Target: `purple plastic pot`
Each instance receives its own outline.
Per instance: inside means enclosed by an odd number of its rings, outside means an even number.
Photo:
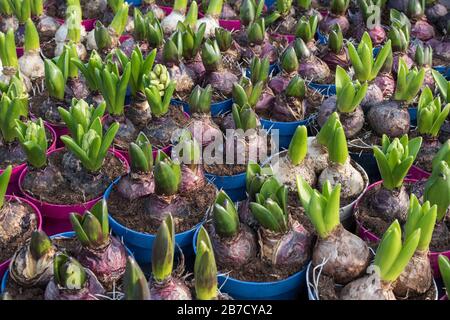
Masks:
[[[43,221],[41,213],[37,206],[35,205],[30,201],[24,198],[19,197],[10,195],[6,195],[5,197],[6,201],[10,201],[16,199],[20,201],[25,203],[31,207],[36,214],[37,218],[37,229],[41,231],[42,225],[42,221]],[[7,270],[9,266],[10,260],[10,259],[7,260],[0,263],[0,279],[2,279],[4,274]]]
[[[360,238],[369,243],[378,243],[381,239],[376,235],[369,230],[364,226],[356,218],[357,224],[357,233]],[[450,258],[450,250],[442,252],[429,252],[428,256],[435,275],[439,275],[438,258],[439,255],[444,255]],[[368,187],[366,192],[379,185],[383,182],[382,181],[378,181]],[[408,183],[415,183],[419,180],[415,179],[408,179],[403,180]],[[358,201],[355,206],[355,211],[359,204],[359,200],[361,202],[362,196]]]
[[[22,172],[19,178],[19,187],[25,198],[34,204],[45,218],[43,229],[48,235],[52,235],[58,233],[70,231],[72,228],[69,218],[70,213],[75,212],[80,214],[84,214],[84,212],[90,208],[103,197],[103,194],[96,198],[81,204],[69,204],[65,205],[48,203],[37,199],[23,190],[22,185],[27,173],[27,167]],[[109,151],[122,162],[128,172],[129,166],[127,160],[118,152],[114,150]],[[54,152],[60,152],[65,148],[59,148],[48,153],[48,156]]]
[[[81,24],[82,24],[87,32],[89,32],[93,30],[95,26],[97,19],[93,18],[95,19],[89,19],[83,20]]]
[[[219,21],[219,25],[223,28],[228,30],[231,31],[239,30],[241,26],[240,21],[241,20],[226,20],[220,19]]]
[[[19,183],[18,185],[19,178],[22,172],[25,168],[26,168],[27,164],[26,162],[12,168],[12,171],[6,194],[10,195],[13,194],[20,194]],[[44,123],[44,125],[48,131],[50,131],[52,138],[52,142],[47,151],[48,152],[55,150],[57,141],[57,136],[55,132],[52,128],[51,126],[46,123]],[[4,170],[0,170],[0,174],[2,174]]]
[[[159,8],[160,8],[164,11],[166,15],[169,15],[173,10],[173,8],[171,7],[163,6],[159,6]],[[198,12],[198,18],[200,18],[204,17],[204,14],[200,12]],[[188,12],[189,8],[187,8],[186,12]],[[141,0],[137,0],[139,1]]]
[[[410,169],[408,173],[407,178],[411,179],[420,180],[428,179],[431,174],[429,172],[425,171],[418,167],[414,165],[410,168]]]
[[[446,295],[442,297],[441,296],[440,300],[445,301],[446,301],[448,300],[448,296]]]

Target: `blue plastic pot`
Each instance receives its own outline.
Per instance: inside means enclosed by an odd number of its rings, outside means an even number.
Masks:
[[[214,116],[218,116],[227,112],[231,110],[233,102],[231,98],[220,102],[216,102],[211,104],[211,115]],[[183,111],[190,114],[190,110],[189,105],[188,103],[177,99],[172,99],[170,104],[177,106],[181,106],[183,107]]]
[[[410,115],[410,122],[411,126],[417,126],[417,108],[415,107],[411,107],[407,109]]]
[[[350,152],[350,154],[351,158],[361,166],[366,172],[370,182],[382,180],[381,179],[381,178],[376,160],[371,149],[366,152],[357,153],[355,152]]]
[[[142,4],[142,0],[126,0],[126,2],[135,6],[140,6]]]
[[[269,8],[276,3],[276,0],[266,0],[264,1],[267,8]]]
[[[241,201],[246,199],[246,172],[239,174],[231,176],[219,176],[211,174],[205,173],[205,175],[209,182],[213,183],[219,190],[223,189],[234,202]]]
[[[67,238],[71,238],[75,237],[75,232],[73,231],[68,231],[70,232],[66,232],[57,234],[50,236],[50,239],[53,239],[58,237]],[[4,275],[1,282],[0,289],[0,294],[2,294],[6,288],[7,282],[9,278],[9,270],[7,270]],[[125,246],[126,251],[129,256],[133,256],[132,252]]]
[[[434,69],[444,75],[444,77],[448,80],[450,80],[450,66],[435,66]]]
[[[263,119],[259,119],[263,128],[267,130],[269,133],[273,130],[278,130],[279,140],[278,142],[279,148],[288,148],[293,135],[296,129],[299,125],[303,125],[308,126],[313,120],[315,117],[311,116],[306,119],[300,121],[288,122],[280,122]]]
[[[314,89],[318,91],[321,94],[325,96],[331,96],[336,95],[336,88],[335,84],[322,84],[312,83],[313,82],[309,83],[309,87]]]
[[[221,292],[227,293],[236,300],[292,300],[298,297],[299,293],[305,285],[306,281],[306,266],[302,270],[283,280],[271,282],[248,282],[235,279],[223,274],[218,274],[218,280],[219,288],[221,288]],[[193,240],[193,249],[196,254],[196,244],[199,227],[195,233]]]
[[[122,238],[124,243],[133,254],[137,262],[141,264],[149,264],[151,261],[153,242],[156,237],[156,235],[134,231],[120,224],[110,215],[109,218],[109,222],[112,230],[115,235]],[[188,257],[193,253],[191,244],[197,225],[192,229],[175,235],[175,240],[185,256]],[[109,186],[104,195],[104,199],[107,201],[114,186],[120,179]]]

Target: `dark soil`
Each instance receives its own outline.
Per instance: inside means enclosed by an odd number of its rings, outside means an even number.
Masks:
[[[43,169],[29,168],[29,171],[24,180],[23,186],[25,191],[39,200],[54,204],[76,204],[83,203],[101,196],[105,189],[111,184],[114,179],[125,174],[126,170],[123,163],[109,152],[99,172],[95,174],[89,172],[82,167],[81,163],[70,154],[65,156],[69,152],[65,151],[51,154],[48,159],[48,165]],[[68,165],[64,166],[63,159],[68,159]]]
[[[164,121],[163,124],[157,123],[155,124],[151,121],[146,127],[141,129],[145,133],[149,139],[153,146],[159,147],[163,147],[168,145],[172,143],[171,139],[171,135],[174,133],[172,129],[185,128],[189,122],[189,120],[184,113],[181,107],[171,106],[167,114],[162,118],[170,120]],[[169,125],[169,128],[166,127]]]
[[[25,243],[30,237],[33,231],[37,229],[37,223],[38,225],[37,217],[33,209],[28,204],[14,200],[5,202],[3,206],[0,210],[0,262],[3,262],[11,258],[17,249]]]
[[[45,288],[26,288],[22,287],[15,282],[10,280],[7,282],[5,292],[7,292],[9,296],[11,299],[16,300],[44,300],[44,298]]]
[[[144,205],[146,197],[139,198],[133,201],[129,201],[120,196],[116,187],[114,187],[108,200],[108,207],[111,215],[117,222],[134,231],[155,234],[159,228],[159,224],[155,224],[153,220],[145,213]],[[207,183],[201,192],[178,195],[182,198],[189,204],[185,209],[189,211],[188,218],[178,222],[176,226],[176,233],[180,233],[191,229],[204,219],[207,212],[215,200],[216,193],[216,189],[214,185]]]
[[[57,124],[62,125],[63,123],[58,111],[58,107],[66,107],[70,105],[70,103],[66,103],[63,101],[58,101],[50,97],[49,96],[47,91],[36,94],[30,98],[30,111],[34,116],[39,117],[48,122],[52,124]]]
[[[142,131],[147,135],[154,148],[161,148],[171,144],[172,135],[176,129],[186,127],[189,121],[186,117],[181,107],[177,106],[170,106],[168,113],[155,122],[151,121],[145,127],[134,124],[135,129],[133,134],[117,135],[114,141],[114,145],[121,150],[127,150],[130,143],[135,141],[138,134]],[[127,114],[129,108],[125,108],[125,114]]]
[[[41,51],[44,56],[45,57],[50,59],[54,58],[55,55],[56,43],[54,39],[51,40],[46,42],[41,42]]]
[[[285,268],[287,267],[280,268],[276,268],[266,261],[262,261],[260,257],[257,257],[251,261],[238,270],[232,270],[232,267],[222,266],[218,266],[219,273],[227,274],[231,277],[242,281],[257,282],[266,282],[279,281],[287,278],[300,271],[299,269],[293,268]]]
[[[246,165],[224,164],[216,164],[210,165],[204,164],[203,166],[206,173],[207,173],[219,176],[231,176],[243,173],[246,171]]]
[[[18,141],[13,141],[12,143],[4,144],[0,144],[0,167],[3,171],[8,165],[12,165],[14,167],[23,163],[27,160],[26,155],[20,145]],[[50,138],[50,135],[46,136]]]

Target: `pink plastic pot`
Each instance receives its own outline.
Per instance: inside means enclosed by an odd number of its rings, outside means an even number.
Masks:
[[[381,239],[376,235],[369,230],[364,226],[356,219],[357,223],[357,233],[360,238],[367,242],[372,243],[378,243]],[[449,251],[439,252],[429,252],[430,263],[433,269],[434,275],[439,275],[438,258],[439,255],[444,255],[450,258],[450,249]],[[378,181],[368,187],[366,193],[373,188],[381,184],[383,181]],[[403,180],[408,183],[415,183],[419,180],[415,179],[407,179]],[[359,204],[359,203],[363,197],[361,197],[358,201],[355,206],[355,212]]]
[[[407,178],[411,179],[420,180],[424,180],[429,178],[431,174],[429,172],[425,171],[414,165],[410,168],[410,169],[408,173]]]
[[[31,207],[36,214],[37,220],[37,229],[41,231],[42,225],[42,216],[38,208],[30,201],[26,199],[20,197],[8,195],[5,196],[6,201],[17,200],[25,203]],[[10,259],[7,260],[0,263],[0,279],[2,279],[4,274],[7,270],[9,267]]]
[[[224,20],[220,19],[219,22],[219,24],[221,27],[230,31],[239,30],[241,27],[240,20]]]
[[[20,175],[27,165],[26,162],[24,163],[16,166],[12,168],[12,171],[6,194],[10,195],[14,194],[19,195],[20,193],[19,185],[18,183]],[[46,123],[44,123],[46,129],[51,132],[50,133],[52,137],[52,142],[48,149],[48,153],[56,149],[57,136],[54,130]],[[0,174],[2,174],[4,170],[0,170]]]
[[[82,24],[87,32],[92,31],[94,29],[96,21],[98,20],[96,19],[87,19],[82,21]]]
[[[85,29],[88,32],[94,29],[97,19],[86,19],[81,22],[82,25]],[[62,25],[66,21],[63,19],[55,18],[56,21]]]
[[[81,204],[69,204],[67,205],[53,204],[41,201],[28,194],[22,187],[23,182],[27,173],[27,167],[22,172],[19,178],[19,187],[25,198],[31,202],[37,207],[45,218],[43,229],[49,236],[57,233],[66,232],[72,230],[69,218],[70,213],[74,212],[82,214],[91,207],[103,197],[103,194],[96,198]],[[122,162],[128,172],[129,166],[127,160],[118,152],[114,150],[109,151]],[[60,152],[65,148],[58,148],[48,153],[48,156],[54,152]]]
[[[168,15],[173,11],[173,8],[171,7],[163,6],[159,6],[159,8],[161,8],[167,16]],[[204,14],[200,12],[198,12],[198,18],[200,18],[204,17]],[[186,12],[190,9],[188,7]]]
[[[440,300],[445,301],[446,301],[448,300],[448,296],[446,295],[442,297],[441,296]]]

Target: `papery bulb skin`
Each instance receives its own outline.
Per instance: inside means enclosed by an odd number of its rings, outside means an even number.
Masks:
[[[418,19],[414,24],[411,30],[411,36],[416,38],[422,41],[427,41],[434,38],[435,36],[435,31],[433,26],[425,19]]]
[[[238,82],[238,77],[234,74],[227,70],[223,69],[218,71],[208,72],[205,76],[205,84],[210,84],[213,90],[221,94],[226,97],[231,97],[233,84]]]
[[[344,129],[345,134],[347,138],[352,138],[356,136],[360,132],[364,125],[364,114],[361,107],[359,105],[353,112],[349,113],[340,113],[340,120]],[[320,126],[324,125],[330,115],[337,110],[336,104],[337,96],[332,96],[325,99],[320,107],[318,112],[317,121]]]
[[[291,192],[297,192],[296,179],[297,176],[301,176],[310,186],[315,186],[317,181],[317,177],[313,167],[311,165],[310,161],[306,161],[306,157],[299,165],[294,165],[286,154],[280,156],[277,162],[273,167],[277,169],[275,173],[276,177],[282,184],[287,186]]]
[[[388,99],[393,96],[394,92],[395,92],[396,84],[395,80],[391,73],[381,73],[375,78],[374,82],[380,89],[382,93],[383,97],[387,98]]]
[[[392,290],[390,283],[383,283],[378,274],[375,272],[371,275],[367,275],[357,279],[351,282],[345,286],[342,290],[339,297],[343,300],[396,300],[395,296]]]
[[[393,64],[392,68],[393,74],[397,74],[398,73],[399,61],[401,59],[403,59],[409,69],[411,69],[413,67],[414,63],[413,59],[406,53],[400,52],[394,52],[393,59]]]
[[[188,203],[184,199],[177,195],[173,196],[162,196],[155,194],[151,194],[145,199],[144,206],[145,214],[149,215],[150,221],[155,225],[159,225],[166,219],[169,214],[172,214],[175,226],[175,227],[179,227],[180,221],[186,218],[191,213],[188,207]]]
[[[180,192],[183,193],[192,192],[198,190],[203,187],[204,187],[207,182],[204,173],[203,167],[200,165],[195,165],[194,169],[186,165],[182,165],[182,179],[180,188]]]
[[[62,288],[52,279],[48,284],[45,291],[44,296],[44,300],[98,300],[100,296],[105,294],[105,290],[94,274],[89,269],[85,269],[87,278],[85,285],[82,289],[78,290],[71,290]]]
[[[318,179],[319,185],[321,189],[326,182],[330,181],[333,187],[339,183],[341,184],[341,190],[342,188],[341,197],[343,199],[351,199],[360,195],[364,191],[366,184],[361,174],[357,169],[353,167],[349,159],[344,165],[335,163],[333,163],[323,170]]]
[[[117,190],[122,197],[130,201],[146,196],[153,193],[155,188],[153,176],[150,174],[142,175],[130,173],[131,174],[121,178],[117,186]]]
[[[54,38],[57,31],[60,26],[60,25],[56,19],[50,16],[45,15],[41,17],[40,17],[36,27],[38,31],[39,35],[41,41],[49,41]]]
[[[284,95],[277,95],[273,104],[271,112],[271,119],[276,121],[287,122],[300,121],[305,119],[306,114],[306,110],[304,102],[300,99],[295,97],[288,97]]]
[[[390,190],[383,188],[381,188],[375,192],[372,196],[370,203],[370,207],[373,211],[373,215],[381,217],[386,221],[390,223],[396,219],[398,219],[400,223],[406,222],[407,215],[409,206],[409,197],[406,191],[404,185],[398,189]]]
[[[260,228],[258,232],[259,240],[261,244],[261,254],[262,258],[268,261],[275,266],[289,268],[302,269],[310,258],[310,250],[312,243],[312,234],[304,228],[299,222],[292,219],[289,230],[285,233],[275,233],[266,229]]]
[[[436,39],[432,39],[428,41],[427,40],[427,45],[431,46],[433,50],[433,54],[440,57],[440,58],[445,60],[450,61],[450,41],[449,39],[441,41],[442,40]]]
[[[331,71],[327,64],[318,57],[312,55],[310,58],[300,62],[298,72],[301,77],[306,80],[310,80],[311,82],[318,83],[325,83],[330,77]]]
[[[391,138],[400,137],[409,132],[410,122],[410,117],[409,113],[407,109],[401,106],[395,101],[387,101],[383,103],[372,107],[371,107],[367,115],[367,119],[373,131],[380,137],[385,134]]]
[[[178,65],[173,65],[167,68],[169,73],[170,79],[176,83],[175,91],[179,94],[183,93],[188,94],[191,92],[195,85],[191,72],[182,62]]]
[[[350,28],[350,24],[348,20],[345,16],[338,16],[331,13],[327,16],[320,22],[319,27],[322,32],[326,34],[328,34],[332,29],[335,24],[339,25],[344,36],[345,36],[348,31]]]
[[[170,278],[161,283],[157,283],[155,280],[151,279],[149,282],[150,294],[151,300],[193,300],[189,289],[184,282],[180,279],[175,278],[170,276]]]
[[[287,87],[293,75],[289,75],[284,73],[281,73],[270,80],[268,85],[269,87],[273,92],[275,96],[282,93]]]
[[[319,238],[313,250],[312,263],[315,266],[323,264],[326,261],[322,268],[323,273],[333,278],[336,283],[341,284],[346,284],[362,275],[365,271],[370,263],[371,255],[368,246],[362,239],[346,230],[343,226],[339,225],[324,239]]]
[[[340,53],[336,54],[330,50],[327,53],[327,54],[322,57],[322,61],[324,61],[332,71],[335,71],[338,65],[346,69],[348,68],[350,64],[348,55],[346,50],[343,48]]]
[[[99,248],[94,249],[87,247],[82,247],[77,258],[82,265],[92,271],[105,288],[112,289],[115,283],[117,285],[118,281],[122,278],[126,268],[126,264],[127,254],[123,243],[115,237],[111,236],[109,243]]]
[[[19,58],[18,62],[19,64],[20,71],[32,81],[44,78],[45,74],[44,75],[45,67],[44,62],[40,55],[39,51],[37,52],[25,52],[23,56]]]
[[[323,170],[328,167],[328,152],[326,148],[319,143],[315,137],[308,137],[308,148],[307,155],[304,161],[309,163],[316,173],[320,175]]]
[[[239,268],[247,264],[256,258],[257,250],[257,242],[255,233],[247,226],[243,224],[240,224],[240,228],[236,235],[229,237],[222,237],[217,234],[214,227],[210,227],[210,235],[217,263],[222,266],[226,266],[234,268],[234,269]]]
[[[257,114],[264,113],[268,113],[271,109],[276,99],[272,91],[269,87],[266,87],[266,88],[262,93],[259,100],[256,104],[255,106],[255,110]]]
[[[360,105],[365,114],[369,110],[372,106],[376,106],[381,103],[385,100],[385,96],[383,94],[382,90],[375,83],[371,83],[368,87],[366,94]]]
[[[383,27],[379,25],[371,29],[369,29],[367,30],[372,41],[374,46],[380,45],[385,41],[386,37],[386,33]]]
[[[416,251],[406,267],[394,284],[394,294],[399,297],[407,297],[421,295],[428,291],[433,284],[433,275],[430,262],[428,256],[428,252],[424,251]]]

